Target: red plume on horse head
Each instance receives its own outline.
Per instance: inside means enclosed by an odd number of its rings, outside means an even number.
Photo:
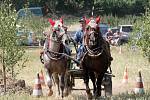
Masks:
[[[52,27],[57,28],[58,28],[58,27],[63,25],[63,18],[62,17],[58,20],[52,20],[50,17],[48,20]]]
[[[90,19],[87,19],[84,15],[83,17],[85,20],[86,26],[90,21]]]
[[[87,25],[91,20],[95,19],[93,17],[92,17],[88,19],[84,16],[83,18],[85,19]],[[100,16],[96,17],[96,20],[95,20],[97,25],[98,24],[100,23]]]
[[[48,20],[53,27],[55,25],[55,21],[53,21],[50,17]]]
[[[99,15],[96,19],[96,23],[99,24],[100,22],[100,17]]]
[[[60,21],[63,25],[63,17],[62,18],[61,16]]]

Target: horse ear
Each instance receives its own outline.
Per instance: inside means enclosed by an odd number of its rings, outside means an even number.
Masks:
[[[90,19],[86,19],[86,23],[87,25],[90,21]]]
[[[85,17],[87,16],[83,16],[84,21],[85,19],[85,23],[86,25],[91,21]]]
[[[61,16],[60,21],[63,25],[63,18]]]
[[[48,20],[53,27],[55,24],[55,23],[50,17]]]
[[[96,19],[96,22],[97,24],[100,23],[100,17],[99,15]]]

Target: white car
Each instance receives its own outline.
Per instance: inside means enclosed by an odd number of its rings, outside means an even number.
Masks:
[[[128,33],[132,32],[133,27],[132,29],[133,25],[119,25],[118,27],[120,32],[124,33]]]
[[[119,25],[118,27],[120,33],[121,31],[122,36],[121,37],[121,42],[124,42],[122,43],[127,42],[128,42],[128,41],[130,37],[130,31],[131,33],[133,29],[133,25]]]

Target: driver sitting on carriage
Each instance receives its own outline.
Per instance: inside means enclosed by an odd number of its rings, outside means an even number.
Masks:
[[[101,35],[99,30],[99,27],[97,27],[100,21],[100,17],[98,17],[97,16],[96,21],[92,18],[91,19],[87,19],[84,17],[82,17],[79,21],[79,22],[81,25],[81,29],[76,32],[73,40],[75,40],[73,41],[77,44],[79,43],[80,45],[77,51],[77,60],[80,61],[81,61],[81,60],[83,56],[86,51],[85,47],[86,43],[87,42],[83,40],[85,40],[84,37],[85,34],[88,28],[89,25],[91,28],[97,29],[96,30],[99,34],[100,35]],[[109,43],[102,38],[101,38],[103,42],[104,45],[103,46],[104,51],[107,52],[108,60],[111,62],[113,59],[111,56]],[[101,37],[103,36],[99,36]],[[77,66],[79,66],[78,64]]]

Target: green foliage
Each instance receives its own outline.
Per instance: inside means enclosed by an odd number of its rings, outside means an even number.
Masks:
[[[62,14],[66,13],[67,14],[82,15],[86,14],[87,15],[91,15],[92,8],[94,5],[95,9],[94,11],[95,15],[105,15],[112,14],[114,16],[134,15],[141,15],[141,13],[144,13],[146,9],[145,8],[149,6],[150,6],[149,0],[22,0],[12,0],[12,1],[14,5],[17,10],[24,7],[23,6],[23,5],[28,3],[29,7],[41,6],[42,7],[47,6],[49,9],[49,13],[52,14]]]
[[[31,32],[35,33],[35,37],[39,39],[44,38],[43,36],[45,36],[41,33],[43,33],[44,29],[50,26],[50,25],[47,18],[43,18],[36,16],[29,16],[31,17],[27,16],[26,18],[22,19],[19,20],[18,25],[20,25],[23,31],[24,30],[28,30],[23,32],[25,33],[22,34],[26,35],[26,40],[28,36],[29,31],[30,32]]]
[[[14,74],[14,67],[18,62],[19,61],[21,60],[24,53],[24,49],[23,48],[18,46],[17,43],[18,37],[17,39],[16,32],[16,12],[15,10],[10,7],[12,7],[11,4],[4,2],[5,3],[1,4],[0,13],[0,27],[1,25],[0,30],[0,52],[1,50],[0,54],[1,60],[2,61],[4,62],[1,62],[6,68],[7,73],[11,72],[12,76],[14,76],[15,72]]]
[[[150,98],[150,92],[148,91],[147,90],[145,94],[134,94],[134,92],[129,94],[130,93],[124,93],[114,96],[111,97],[112,100],[149,100]]]
[[[129,16],[120,17],[114,16],[111,14],[112,15],[107,15],[101,16],[101,22],[104,23],[109,23],[110,25],[110,27],[115,27],[119,25],[126,24],[134,24],[135,20],[138,19],[138,16],[134,16],[128,15]]]
[[[150,13],[149,8],[143,17],[138,19],[135,24],[134,27],[135,25],[134,29],[135,28],[134,30],[136,30],[132,33],[131,44],[133,44],[139,47],[143,51],[143,55],[148,58],[149,62],[150,60]]]

